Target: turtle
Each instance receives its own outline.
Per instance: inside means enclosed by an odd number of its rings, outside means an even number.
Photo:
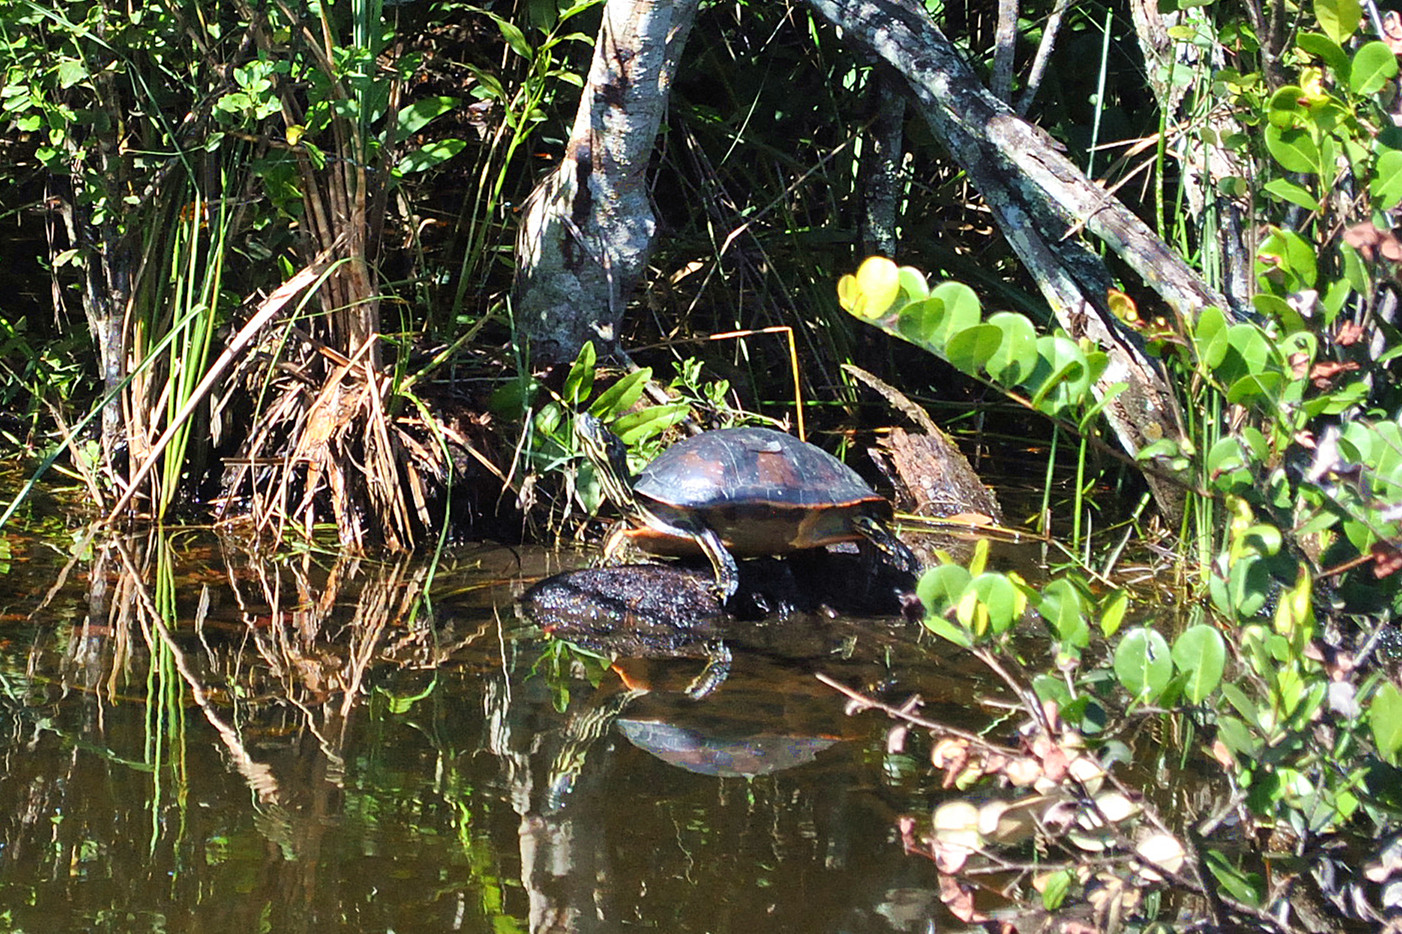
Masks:
[[[749,426],[707,431],[675,443],[633,478],[627,466],[625,444],[595,416],[583,412],[575,420],[575,430],[583,451],[592,463],[604,491],[628,520],[616,526],[605,542],[604,558],[612,558],[627,540],[652,554],[679,555],[703,552],[714,568],[717,593],[727,602],[738,588],[738,569],[734,556],[776,555],[848,541],[867,542],[894,566],[914,576],[922,569],[916,556],[884,525],[894,514],[890,502],[876,493],[854,470],[818,447],[776,430]]]

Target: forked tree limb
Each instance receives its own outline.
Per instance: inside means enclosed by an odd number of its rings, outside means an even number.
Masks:
[[[1183,438],[1182,419],[1160,368],[1109,311],[1107,293],[1113,279],[1102,261],[1078,235],[1082,229],[1100,239],[1184,318],[1191,320],[1204,305],[1231,310],[1225,298],[1207,286],[1183,259],[1116,198],[1084,175],[1044,132],[1024,121],[985,87],[922,9],[898,0],[808,0],[811,8],[843,30],[844,38],[867,49],[904,77],[932,130],[982,194],[1014,251],[1035,279],[1060,323],[1073,337],[1093,340],[1112,360],[1100,388],[1123,382],[1129,389],[1107,406],[1106,415],[1121,444],[1132,454],[1160,438]],[[1145,475],[1161,508],[1172,518],[1181,513],[1183,490],[1152,471]]]

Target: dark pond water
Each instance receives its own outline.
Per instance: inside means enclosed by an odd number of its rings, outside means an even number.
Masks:
[[[389,564],[316,553],[259,557],[200,532],[76,542],[73,559],[53,542],[14,534],[0,586],[0,726],[5,736],[0,784],[0,931],[506,931],[654,929],[673,931],[922,931],[947,925],[930,865],[903,854],[895,819],[932,801],[926,746],[887,752],[888,721],[876,712],[847,717],[843,699],[816,674],[895,702],[920,693],[930,716],[961,726],[978,684],[911,625],[895,620],[803,615],[751,625],[732,638],[731,677],[700,702],[682,693],[703,663],[690,658],[605,667],[543,638],[514,606],[526,585],[583,558],[482,547],[453,550],[432,573],[423,559]]]

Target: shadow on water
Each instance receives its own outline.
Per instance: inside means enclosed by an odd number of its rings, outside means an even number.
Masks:
[[[921,693],[930,714],[959,725],[977,685],[897,618],[849,618],[809,612],[732,624],[723,635],[733,655],[727,680],[699,702],[684,693],[704,659],[645,657],[606,664],[563,648],[517,612],[516,601],[529,583],[561,570],[559,556],[486,547],[458,549],[431,574],[422,560],[385,563],[319,554],[259,556],[213,537],[188,532],[96,540],[71,562],[43,543],[12,534],[0,650],[0,727],[6,737],[0,790],[0,928],[17,931],[581,931],[643,926],[674,930],[919,931],[942,912],[928,867],[902,854],[895,814],[927,805],[929,770],[922,754],[887,751],[888,722],[873,714],[846,717],[841,697],[815,680],[815,673],[896,701]]]

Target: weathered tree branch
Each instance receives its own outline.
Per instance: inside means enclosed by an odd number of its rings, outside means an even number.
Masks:
[[[1112,359],[1100,388],[1124,381],[1130,388],[1107,407],[1106,416],[1122,444],[1131,454],[1159,438],[1182,438],[1182,427],[1176,404],[1157,365],[1108,311],[1107,292],[1112,280],[1101,259],[1076,234],[1083,228],[1100,239],[1177,311],[1190,319],[1207,304],[1230,309],[1225,299],[1204,284],[1192,269],[1123,204],[1089,179],[1061,153],[1046,134],[1016,116],[1010,108],[986,89],[924,11],[899,0],[808,0],[814,10],[843,29],[845,37],[868,49],[904,76],[933,131],[982,193],[1010,244],[1035,278],[1062,326],[1073,336],[1093,339]],[[1181,511],[1182,493],[1177,486],[1146,473],[1160,507],[1172,517]]]

